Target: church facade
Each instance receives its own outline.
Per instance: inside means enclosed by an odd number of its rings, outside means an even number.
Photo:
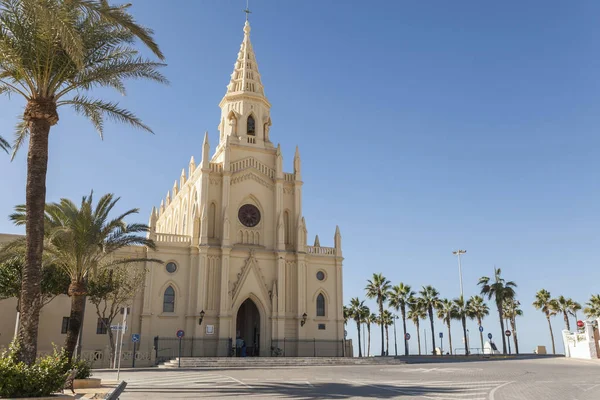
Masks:
[[[251,26],[246,21],[243,39],[225,95],[220,103],[219,141],[212,155],[207,133],[202,144],[202,158],[197,165],[193,157],[159,205],[151,211],[149,236],[157,243],[156,251],[138,248],[126,250],[121,256],[143,252],[147,257],[163,260],[162,264],[148,263],[145,286],[130,308],[130,333],[140,333],[140,349],[153,349],[159,357],[171,357],[177,330],[184,330],[185,351],[194,356],[239,354],[243,345],[244,355],[268,356],[283,349],[287,355],[300,356],[326,355],[343,356],[344,331],[342,281],[342,246],[339,228],[332,229],[333,247],[322,247],[317,236],[313,245],[308,245],[306,223],[302,210],[302,164],[298,147],[295,152],[292,172],[283,171],[283,155],[279,145],[275,146],[270,137],[271,115],[250,37]],[[65,336],[60,334],[61,317],[69,315],[69,300],[62,296],[43,308],[41,319],[40,348],[46,350],[51,342],[62,344]],[[92,307],[88,304],[82,345],[84,350],[103,348],[107,339],[97,333],[97,323]],[[14,320],[13,300],[0,301],[0,316],[6,321]],[[0,346],[9,344],[14,326],[0,327]]]

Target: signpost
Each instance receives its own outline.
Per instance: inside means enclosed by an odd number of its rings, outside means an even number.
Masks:
[[[511,336],[511,331],[507,329],[504,333],[507,338],[509,354],[511,354],[511,348],[510,341],[509,337]]]
[[[440,349],[442,354],[440,355],[443,355],[443,342],[444,341],[440,340]],[[442,339],[443,339],[443,332],[439,332],[439,338]],[[435,350],[434,353],[435,355]]]
[[[133,349],[132,364],[132,368],[136,367],[135,366],[136,354],[136,348],[137,344],[140,340],[140,335],[136,333],[134,333],[133,335],[132,333],[131,339],[133,343]]]
[[[180,368],[181,364],[181,355],[182,343],[182,339],[184,336],[184,331],[180,329],[181,330],[178,330],[176,334],[179,339],[179,351],[178,364],[178,368]]]
[[[121,325],[117,324],[114,330],[120,331],[121,335],[120,336],[120,346],[119,343],[119,337],[117,334],[117,345],[115,349],[115,365],[114,365],[117,369],[117,381],[119,380],[120,370],[121,358],[123,342],[124,334],[127,329],[127,315],[128,307],[124,307],[123,320]],[[110,327],[113,329],[113,326]]]
[[[492,337],[492,333],[488,333],[487,337],[488,335],[488,339],[490,339],[491,341]]]
[[[482,327],[480,324],[479,329],[479,331],[482,332],[484,331],[483,325]]]
[[[410,340],[411,336],[410,333],[406,333],[405,338],[406,340]]]

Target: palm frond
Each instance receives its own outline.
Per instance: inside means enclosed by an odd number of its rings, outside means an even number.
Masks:
[[[15,131],[15,137],[12,148],[13,150],[11,156],[11,161],[13,160],[21,147],[26,140],[29,136],[30,132],[29,128],[29,124],[21,118],[20,119],[16,126]]]
[[[77,113],[81,114],[88,117],[98,132],[101,138],[103,138],[104,116],[106,116],[114,121],[128,124],[147,131],[153,134],[153,131],[131,112],[125,109],[119,108],[118,104],[97,99],[91,99],[85,96],[78,95],[69,100],[64,100],[57,103],[59,106],[66,105],[71,105]]]
[[[8,151],[11,147],[9,143],[5,139],[0,136],[0,149],[4,150],[7,154],[8,152]]]

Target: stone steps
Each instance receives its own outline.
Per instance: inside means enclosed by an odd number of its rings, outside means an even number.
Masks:
[[[337,357],[248,357],[244,358],[210,357],[181,357],[181,368],[240,368],[263,367],[291,367],[314,366],[372,365],[404,364],[404,361],[388,357],[349,358]],[[158,365],[159,368],[178,368],[179,362],[178,357]]]

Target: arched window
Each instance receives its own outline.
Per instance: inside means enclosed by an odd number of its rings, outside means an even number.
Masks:
[[[172,286],[170,286],[165,290],[163,298],[163,312],[174,312],[175,298],[175,292]]]
[[[250,115],[247,120],[247,134],[253,136],[255,135],[255,121],[252,115]]]
[[[289,220],[289,212],[285,210],[284,215],[284,243],[287,244],[291,244],[291,232]]]
[[[208,237],[211,238],[215,238],[217,237],[216,220],[216,207],[215,203],[211,203],[210,208],[209,206],[208,227]]]
[[[316,305],[316,310],[317,316],[325,316],[325,299],[322,293],[321,293],[317,296]]]

